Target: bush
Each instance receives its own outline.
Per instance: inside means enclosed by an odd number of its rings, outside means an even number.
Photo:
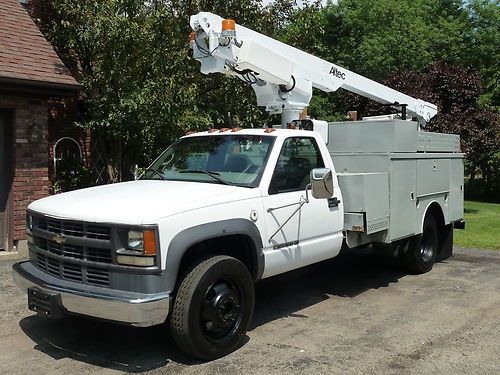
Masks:
[[[60,161],[57,166],[56,175],[53,184],[53,190],[54,194],[65,192],[82,188],[92,186],[92,178],[90,170],[84,165],[80,159],[74,158],[68,158]]]

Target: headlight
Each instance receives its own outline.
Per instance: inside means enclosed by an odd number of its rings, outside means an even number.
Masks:
[[[156,239],[156,232],[153,230],[146,230],[142,231],[134,230],[127,231],[127,249],[123,250],[118,250],[117,261],[120,264],[138,266],[154,266],[156,261],[157,246]]]
[[[142,255],[155,255],[157,246],[156,241],[156,236],[154,230],[146,230],[142,231],[132,230],[128,232],[128,237],[127,246],[129,250],[137,251],[142,253]]]
[[[140,231],[129,231],[128,234],[128,249],[138,251],[143,251],[144,249],[144,232]]]

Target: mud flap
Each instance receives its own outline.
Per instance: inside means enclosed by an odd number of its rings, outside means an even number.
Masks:
[[[439,243],[440,243],[439,251],[437,255],[437,261],[441,261],[446,259],[452,256],[453,246],[453,224],[448,224],[450,225],[445,225],[440,235],[440,239]]]

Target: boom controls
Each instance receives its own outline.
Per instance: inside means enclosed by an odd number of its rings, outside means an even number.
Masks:
[[[294,120],[288,124],[288,129],[292,129],[313,131],[314,129],[313,121],[310,119],[301,119],[299,120]]]

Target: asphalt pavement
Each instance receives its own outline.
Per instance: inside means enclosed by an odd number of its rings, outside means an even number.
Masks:
[[[132,328],[72,316],[55,322],[38,316],[27,309],[26,296],[14,286],[11,277],[12,261],[0,256],[0,309],[2,317],[0,328],[0,374],[112,374],[122,372],[157,374],[446,374],[500,374],[500,251],[456,249],[453,257],[437,264],[431,272],[424,275],[409,275],[402,271],[395,262],[367,251],[352,253],[258,283],[256,293],[257,298],[254,318],[246,342],[239,350],[221,359],[204,363],[187,358],[173,344],[166,327]]]

